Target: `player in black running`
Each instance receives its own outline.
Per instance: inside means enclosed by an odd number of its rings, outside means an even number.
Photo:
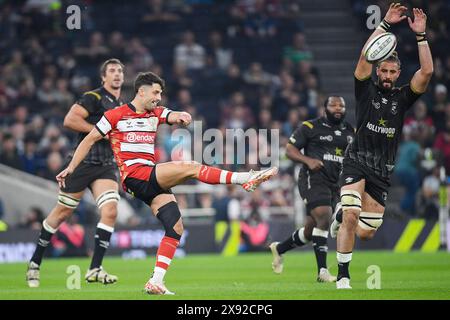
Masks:
[[[390,176],[394,168],[396,152],[401,135],[405,113],[426,90],[433,72],[433,63],[430,49],[426,40],[426,16],[421,9],[413,8],[413,20],[408,17],[408,22],[411,29],[417,36],[420,68],[411,79],[410,83],[399,88],[394,86],[400,74],[400,61],[395,53],[387,59],[377,64],[376,73],[378,78],[376,84],[371,79],[372,65],[367,62],[362,51],[354,74],[355,78],[355,87],[357,130],[355,139],[346,151],[343,163],[343,170],[340,177],[342,214],[336,214],[336,218],[331,227],[331,236],[337,234],[337,250],[338,270],[337,289],[350,289],[349,264],[352,258],[355,233],[362,239],[371,239],[382,222],[388,191]],[[391,24],[396,24],[407,18],[404,14],[408,9],[397,3],[391,5],[383,21],[370,37],[366,43],[387,30]],[[339,221],[343,222],[339,228]]]
[[[290,139],[286,149],[287,156],[292,160],[303,164],[299,177],[299,191],[306,205],[307,213],[307,221],[304,227],[295,231],[291,236],[281,243],[275,242],[270,245],[273,256],[272,268],[275,273],[280,274],[283,268],[282,254],[296,247],[303,246],[312,240],[317,262],[318,270],[317,282],[333,282],[337,279],[328,272],[326,260],[328,247],[327,246],[328,230],[333,208],[338,207],[339,193],[338,180],[345,149],[353,139],[354,131],[351,125],[344,120],[345,114],[345,102],[343,98],[333,94],[325,100],[325,116],[320,118],[304,122],[295,130]]]
[[[113,161],[113,155],[108,139],[103,139],[95,144],[84,161],[70,177],[67,181],[65,187],[60,189],[57,204],[44,221],[35,251],[29,263],[26,278],[29,287],[38,287],[40,283],[40,267],[44,252],[49,243],[52,236],[66,219],[74,213],[86,188],[90,189],[96,201],[101,217],[96,229],[94,253],[90,267],[85,277],[88,282],[101,282],[105,284],[117,282],[117,277],[106,272],[102,267],[102,261],[115,225],[117,214],[117,204],[120,198],[118,191],[118,178],[117,167]],[[117,59],[109,59],[102,64],[100,71],[103,85],[99,88],[85,93],[71,108],[64,120],[64,126],[73,130],[79,132],[78,145],[101,118],[104,112],[124,104],[120,98],[121,87],[124,81],[123,64]]]

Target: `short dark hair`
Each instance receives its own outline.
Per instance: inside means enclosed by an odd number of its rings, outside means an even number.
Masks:
[[[154,73],[152,72],[148,72],[142,73],[142,72],[137,75],[137,76],[134,82],[134,86],[135,94],[136,94],[141,86],[146,85],[150,85],[150,86],[156,83],[160,85],[162,90],[164,90],[165,86],[165,81],[160,77]]]
[[[395,51],[393,51],[393,52],[389,57],[384,60],[377,63],[377,68],[379,68],[382,62],[393,62],[398,64],[399,69],[401,69],[401,62],[399,58],[398,57],[398,53]]]
[[[112,59],[109,59],[104,62],[103,63],[100,68],[100,74],[101,76],[105,76],[108,65],[113,64],[117,64],[121,66],[123,70],[124,66],[124,65],[119,59],[115,58],[110,58]]]
[[[344,100],[345,103],[345,100],[341,95],[337,94],[331,94],[325,99],[324,103],[324,107],[326,108],[329,102],[330,98],[334,97],[341,98]]]

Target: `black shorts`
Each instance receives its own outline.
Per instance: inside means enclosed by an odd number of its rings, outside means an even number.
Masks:
[[[151,171],[150,175],[149,180],[142,180],[130,177],[127,177],[124,181],[125,190],[130,194],[146,203],[146,204],[151,205],[151,203],[155,197],[161,194],[172,194],[172,190],[165,190],[161,188],[157,181],[156,176],[156,172],[157,164]]]
[[[65,182],[65,187],[60,190],[66,193],[75,193],[83,191],[87,188],[91,189],[91,184],[95,181],[101,179],[108,179],[113,181],[118,182],[118,172],[116,164],[104,165],[99,165],[89,164],[82,162],[74,171],[71,175],[68,176]]]
[[[311,211],[317,207],[322,206],[329,206],[333,209],[339,200],[339,190],[338,185],[332,183],[326,179],[319,173],[311,173],[309,171],[305,172],[302,172],[299,177],[299,182],[298,184],[299,192],[305,203],[307,211],[307,215],[311,215]]]
[[[387,199],[388,193],[388,188],[390,187],[390,183],[389,179],[382,178],[377,175],[369,168],[351,159],[345,158],[343,162],[343,167],[342,172],[340,176],[340,187],[347,185],[355,183],[365,178],[365,191],[376,201],[385,208],[385,203]]]

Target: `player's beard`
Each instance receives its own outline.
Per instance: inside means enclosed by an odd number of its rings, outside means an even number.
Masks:
[[[394,86],[394,82],[390,80],[384,80],[384,81],[380,79],[378,81],[378,87],[384,92],[388,92],[392,90]],[[390,87],[388,88],[384,86],[384,83],[390,83]]]
[[[325,111],[327,119],[329,122],[335,125],[337,125],[341,124],[345,117],[345,113],[341,113],[341,117],[340,118],[334,117],[336,116],[332,113],[328,111],[329,110],[325,108]]]

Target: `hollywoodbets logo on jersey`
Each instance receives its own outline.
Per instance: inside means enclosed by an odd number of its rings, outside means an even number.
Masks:
[[[396,128],[391,127],[387,127],[387,123],[388,121],[382,118],[379,119],[377,125],[375,125],[369,122],[367,123],[366,128],[373,132],[381,134],[386,135],[387,138],[392,138],[395,136]]]
[[[323,155],[323,160],[337,162],[342,163],[344,158],[343,155],[343,150],[339,148],[336,147],[335,149],[335,153],[334,155],[329,153]]]

